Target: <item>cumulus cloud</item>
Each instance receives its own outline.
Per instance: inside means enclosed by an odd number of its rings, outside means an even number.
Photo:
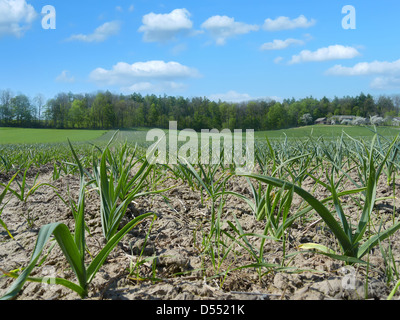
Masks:
[[[24,33],[24,32],[30,28],[32,23],[38,15],[32,5],[27,4],[25,0],[0,0],[0,36],[5,35],[12,35],[17,37],[21,37]]]
[[[336,65],[326,72],[331,75],[350,76],[376,75],[389,74],[396,74],[400,75],[400,59],[394,62],[382,61],[364,62],[358,63],[352,67],[345,67],[341,65]]]
[[[341,59],[351,59],[356,57],[360,55],[357,49],[348,46],[338,45],[332,45],[332,46],[321,48],[315,51],[303,50],[298,55],[294,55],[289,63],[289,64],[293,64],[305,62],[316,62],[332,60]]]
[[[102,42],[114,35],[118,34],[120,30],[121,24],[119,21],[110,21],[112,22],[107,22],[95,29],[95,31],[91,34],[79,34],[73,35],[67,40],[71,41],[94,42]]]
[[[242,22],[236,22],[233,18],[226,16],[221,16],[217,15],[211,17],[204,22],[200,27],[209,31],[216,41],[216,44],[220,45],[224,45],[227,39],[233,37],[237,35],[246,34],[252,31],[258,31],[260,26],[247,24]]]
[[[376,76],[369,85],[373,89],[383,90],[388,89],[400,89],[400,59],[392,62],[386,61],[382,61],[364,62],[358,63],[352,67],[345,67],[341,65],[336,65],[328,70],[327,70],[326,74],[330,75],[341,76]]]
[[[279,40],[277,39],[272,42],[265,43],[261,46],[261,50],[280,50],[290,47],[288,46],[299,45],[303,45],[306,43],[302,40],[301,40],[289,38],[290,39],[283,40]]]
[[[69,71],[65,70],[61,72],[61,74],[56,77],[56,82],[67,83],[71,83],[75,82],[75,78],[74,77],[69,75]]]
[[[277,31],[294,29],[301,28],[308,28],[315,25],[316,21],[316,20],[312,19],[308,20],[304,15],[300,15],[299,17],[294,19],[290,19],[289,17],[281,16],[273,20],[268,18],[264,22],[263,29],[267,31]]]
[[[102,68],[97,68],[90,73],[90,79],[95,82],[101,85],[121,85],[125,87],[136,85],[146,85],[146,82],[153,83],[156,81],[173,81],[177,79],[186,79],[200,76],[197,70],[173,61],[167,62],[156,60],[152,61],[142,62],[138,62],[131,64],[124,62],[120,62],[113,66],[111,70],[107,70]]]
[[[144,15],[142,21],[143,25],[137,30],[144,33],[143,37],[144,41],[151,42],[161,42],[173,40],[178,34],[183,33],[189,33],[193,26],[192,20],[191,22],[190,17],[190,12],[184,8],[182,9],[176,9],[169,13],[165,14],[159,14],[151,13]]]

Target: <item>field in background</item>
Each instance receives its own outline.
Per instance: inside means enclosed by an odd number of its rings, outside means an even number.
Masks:
[[[23,144],[46,143],[57,143],[66,142],[68,137],[72,141],[76,142],[79,141],[86,141],[95,140],[103,135],[108,131],[102,130],[73,130],[51,129],[36,129],[14,128],[0,128],[0,144]]]
[[[341,136],[343,132],[354,138],[371,138],[374,136],[375,132],[373,127],[367,127],[338,125],[334,126],[322,125],[315,125],[311,126],[302,127],[278,130],[260,131],[255,132],[255,139],[264,141],[266,136],[269,139],[285,139],[286,137],[290,139],[300,139],[309,137],[311,135],[315,138],[322,137],[326,139],[335,139]],[[130,143],[137,143],[140,145],[152,143],[146,141],[147,132],[151,129],[147,128],[139,128],[141,129],[127,130],[120,131],[118,138],[119,140],[126,141]],[[387,137],[394,137],[400,133],[400,129],[393,127],[377,127],[376,129],[378,134]],[[100,141],[108,142],[115,132],[113,130],[108,132],[95,141],[101,142]],[[163,130],[167,135],[169,130],[163,128]],[[247,131],[243,130],[243,135],[245,135]]]
[[[95,142],[108,142],[115,131],[97,130],[39,129],[3,128],[0,128],[0,144],[31,144],[38,143],[42,144],[51,143],[60,143],[67,142],[67,138],[74,142],[94,141]],[[266,136],[270,139],[281,139],[286,137],[297,139],[308,137],[312,134],[316,138],[321,136],[327,139],[337,138],[344,132],[355,138],[366,137],[371,137],[374,135],[373,128],[362,127],[358,126],[335,126],[315,125],[311,126],[271,131],[263,131],[255,132],[255,136],[256,140],[264,140]],[[146,135],[150,128],[139,128],[141,129],[125,130],[120,131],[118,139],[131,143],[146,144]],[[393,127],[378,127],[376,132],[388,137],[393,137],[400,133],[400,129]],[[169,130],[162,130],[167,133]],[[243,130],[244,135],[246,130]]]
[[[367,137],[371,137],[375,134],[373,126],[369,128],[367,127],[356,126],[338,125],[331,126],[329,125],[314,125],[312,126],[301,127],[295,128],[278,130],[270,131],[262,131],[255,134],[256,138],[263,138],[267,135],[269,139],[278,138],[284,138],[286,134],[287,138],[297,138],[297,139],[310,136],[311,134],[315,137],[323,136],[325,138],[336,138],[340,136],[343,131],[354,138]],[[400,129],[393,127],[377,127],[377,132],[382,135],[387,136],[395,136],[400,133]]]

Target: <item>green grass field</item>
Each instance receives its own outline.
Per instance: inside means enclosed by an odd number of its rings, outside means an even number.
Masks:
[[[315,125],[311,126],[301,127],[295,128],[278,130],[270,131],[262,131],[254,133],[257,139],[262,139],[266,136],[270,139],[280,138],[284,138],[286,134],[287,138],[302,138],[310,136],[311,134],[315,137],[336,138],[340,136],[344,132],[351,136],[355,138],[366,137],[370,137],[374,136],[373,127],[367,128],[367,127],[340,125]],[[385,136],[393,137],[400,133],[400,129],[395,127],[377,127],[377,132]]]
[[[12,128],[0,128],[0,144],[23,144],[46,143],[59,143],[66,142],[67,138],[74,142],[94,141],[101,142],[107,142],[111,138],[115,131],[97,130],[72,130],[50,129],[34,129]],[[256,140],[263,140],[266,136],[270,139],[280,139],[286,136],[290,139],[298,139],[305,138],[311,135],[318,137],[322,136],[328,139],[335,138],[339,136],[344,132],[355,138],[366,137],[372,137],[374,132],[365,127],[353,126],[345,126],[337,125],[333,126],[321,125],[314,125],[305,127],[268,131],[260,131],[255,133]],[[141,128],[133,130],[123,130],[119,132],[118,140],[127,140],[128,142],[141,144],[146,143],[146,138],[147,132],[151,129]],[[400,133],[400,129],[395,127],[377,127],[378,133],[389,137],[393,137]],[[168,132],[168,130],[163,131]]]
[[[56,143],[67,142],[67,138],[74,142],[83,141],[89,141],[97,139],[103,135],[108,132],[104,130],[72,130],[50,129],[36,129],[14,128],[0,128],[0,144],[24,144],[47,143]]]

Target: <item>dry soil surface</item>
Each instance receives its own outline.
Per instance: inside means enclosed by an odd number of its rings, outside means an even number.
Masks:
[[[112,252],[90,285],[88,300],[144,300],[267,300],[386,299],[393,287],[394,282],[388,283],[385,263],[379,246],[370,252],[368,270],[364,265],[347,266],[342,262],[318,253],[301,250],[298,245],[309,242],[323,244],[339,252],[338,242],[314,212],[311,219],[298,219],[286,233],[285,253],[282,242],[267,239],[264,248],[265,262],[288,268],[263,268],[261,278],[257,268],[236,269],[256,262],[246,249],[236,244],[226,258],[216,258],[220,265],[213,266],[210,255],[205,253],[202,244],[203,237],[207,236],[210,225],[210,203],[202,199],[198,190],[192,190],[184,183],[169,179],[160,187],[173,187],[164,194],[168,200],[159,195],[136,199],[130,206],[122,223],[145,212],[153,212],[158,216],[153,225],[151,219],[146,220],[128,234]],[[44,166],[40,170],[39,181],[51,183],[56,189],[45,187],[40,188],[24,203],[13,196],[8,197],[9,201],[1,217],[8,227],[15,240],[10,238],[4,229],[0,227],[0,268],[9,271],[25,267],[30,259],[40,227],[51,222],[63,222],[73,230],[74,220],[70,208],[56,195],[55,189],[64,199],[68,199],[68,190],[76,201],[79,189],[79,179],[74,176],[66,176],[52,182],[52,169]],[[235,224],[235,215],[246,233],[261,234],[266,222],[257,222],[246,202],[229,195],[221,217],[222,229],[233,234],[228,222]],[[88,250],[93,257],[105,244],[101,227],[99,195],[93,190],[86,194],[86,222],[90,232],[86,237]],[[21,300],[80,300],[79,296],[74,292],[59,285],[27,282],[16,299]],[[75,281],[75,277],[57,244],[41,266],[34,269],[32,276],[55,276]],[[390,225],[393,214],[393,199],[379,202],[375,211],[376,226],[382,221],[382,230]],[[234,176],[228,185],[229,189],[251,197],[246,180]],[[400,268],[400,231],[389,239],[396,266]],[[343,202],[348,213],[355,221],[360,212],[353,199],[349,198]],[[382,179],[378,187],[378,197],[389,196],[393,190]],[[4,276],[0,276],[0,297],[5,293],[14,280]],[[248,237],[254,249],[258,250],[260,237]],[[301,199],[295,197],[292,213],[303,204]],[[313,191],[321,197],[329,195],[321,187]],[[397,184],[396,207],[400,209],[399,196],[399,187]],[[314,184],[306,179],[304,186],[311,190]],[[10,176],[2,174],[0,179],[4,184]],[[229,246],[232,242],[226,235],[222,240]],[[385,241],[381,247],[387,251],[389,242]],[[93,258],[87,253],[87,263]],[[34,171],[30,177],[30,184],[35,175]],[[147,244],[143,248],[147,236]]]

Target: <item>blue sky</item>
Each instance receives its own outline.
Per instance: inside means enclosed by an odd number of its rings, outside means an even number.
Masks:
[[[41,0],[0,0],[0,90],[7,89],[33,97],[39,93],[50,99],[59,92],[88,93],[104,90],[126,94],[133,93],[180,96],[189,97],[200,96],[218,100],[236,101],[271,97],[275,99],[313,97],[319,98],[370,93],[375,96],[399,93],[400,86],[400,43],[398,34],[400,29],[400,1],[390,0],[378,2],[369,0],[335,1],[310,0],[256,1],[220,0],[184,1],[122,0],[110,1],[88,0],[81,1]],[[42,29],[42,7],[52,5],[56,11],[56,29]],[[346,4],[355,7],[356,29],[342,28],[342,9]]]

